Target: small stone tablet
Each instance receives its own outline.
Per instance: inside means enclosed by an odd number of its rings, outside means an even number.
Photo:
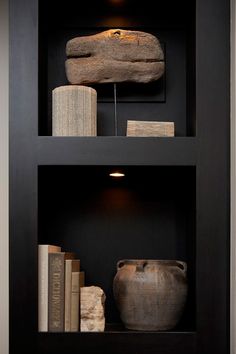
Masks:
[[[128,120],[127,123],[127,136],[132,137],[174,137],[174,122],[170,122],[148,121],[142,121]]]

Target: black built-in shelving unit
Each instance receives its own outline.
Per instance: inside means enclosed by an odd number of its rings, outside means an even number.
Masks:
[[[10,354],[24,353],[53,354],[81,353],[86,354],[106,353],[225,354],[229,353],[229,209],[230,201],[229,178],[229,144],[229,46],[229,0],[164,1],[120,1],[120,5],[108,0],[89,2],[69,1],[65,3],[30,0],[10,0],[10,261]],[[54,87],[67,84],[64,67],[66,41],[75,36],[95,33],[109,28],[120,28],[144,30],[158,36],[166,55],[166,73],[159,82],[148,85],[117,85],[119,136],[114,136],[114,110],[112,85],[94,87],[98,90],[98,137],[51,137],[51,92]],[[165,332],[141,332],[124,330],[112,296],[112,280],[116,271],[116,262],[123,258],[181,259],[188,262],[188,299],[182,319],[174,330]],[[106,295],[106,329],[104,333],[38,333],[37,264],[37,247],[39,243],[59,244],[66,250],[76,252],[86,273],[87,285],[96,284],[104,288]],[[127,119],[175,121],[176,138],[126,138],[125,133]],[[125,171],[126,177],[118,181],[107,176],[114,167]]]

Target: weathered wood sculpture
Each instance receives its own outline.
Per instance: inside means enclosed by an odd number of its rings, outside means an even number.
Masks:
[[[102,83],[134,82],[141,83],[147,83],[157,80],[163,75],[165,66],[164,61],[164,55],[159,40],[151,34],[139,31],[133,31],[117,29],[112,29],[91,36],[77,37],[68,41],[66,48],[67,59],[66,62],[66,72],[68,81],[72,84],[84,85]]]

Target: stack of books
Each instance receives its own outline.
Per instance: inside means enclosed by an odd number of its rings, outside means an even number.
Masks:
[[[41,332],[75,332],[80,330],[80,288],[84,286],[84,272],[80,272],[80,261],[74,253],[62,252],[61,247],[50,245],[39,245],[38,248],[38,330]]]

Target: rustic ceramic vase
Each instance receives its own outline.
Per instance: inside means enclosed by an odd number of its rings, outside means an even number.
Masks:
[[[187,266],[185,262],[172,260],[122,260],[117,263],[117,273],[114,279],[113,288],[114,295],[117,306],[120,312],[121,319],[127,329],[138,330],[156,331],[161,330],[167,330],[175,327],[181,317],[186,300],[187,294],[187,279],[186,274]]]

